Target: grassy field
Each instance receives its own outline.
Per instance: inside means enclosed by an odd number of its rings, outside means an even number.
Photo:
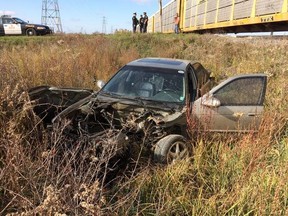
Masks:
[[[126,215],[288,215],[288,209],[288,87],[288,40],[268,38],[237,38],[209,35],[188,34],[184,35],[141,34],[117,34],[115,35],[65,35],[41,37],[0,37],[0,188],[0,215]],[[100,79],[106,80],[126,63],[137,58],[148,57],[166,57],[199,60],[206,68],[210,70],[218,81],[228,76],[238,74],[263,72],[268,75],[268,84],[266,97],[264,118],[258,134],[253,134],[208,136],[199,133],[194,138],[197,142],[191,159],[167,166],[153,165],[149,158],[134,159],[118,178],[108,186],[95,177],[99,171],[97,164],[85,164],[85,158],[76,161],[74,152],[65,152],[60,156],[48,149],[48,138],[38,118],[33,114],[26,90],[37,85],[51,85],[65,87],[95,88],[95,80]],[[55,137],[55,146],[57,151],[64,144]]]

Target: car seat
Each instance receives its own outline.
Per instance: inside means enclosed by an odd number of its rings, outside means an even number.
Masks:
[[[137,96],[144,97],[150,97],[154,95],[155,93],[155,88],[154,84],[153,84],[149,82],[139,82],[135,84],[135,87]]]

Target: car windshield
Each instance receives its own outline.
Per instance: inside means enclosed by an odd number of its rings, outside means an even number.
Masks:
[[[18,18],[12,18],[18,23],[22,24],[26,24],[28,23]]]
[[[125,66],[107,83],[101,91],[101,93],[104,93],[112,95],[119,96],[131,99],[140,99],[148,100],[164,102],[184,103],[185,99],[185,86],[184,71],[180,71],[173,69],[147,67],[131,66]]]

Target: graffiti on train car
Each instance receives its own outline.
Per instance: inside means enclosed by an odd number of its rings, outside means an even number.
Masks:
[[[269,17],[265,17],[261,18],[261,22],[273,22],[274,18],[273,20],[273,16],[267,16]]]

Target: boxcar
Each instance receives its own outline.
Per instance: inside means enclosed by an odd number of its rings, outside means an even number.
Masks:
[[[215,33],[228,33],[251,32],[288,31],[288,0],[172,0],[162,8],[162,16],[160,10],[150,17],[148,32],[162,32],[166,33],[173,32],[174,28],[174,18],[176,13],[178,13],[180,17],[180,28],[182,32]]]

